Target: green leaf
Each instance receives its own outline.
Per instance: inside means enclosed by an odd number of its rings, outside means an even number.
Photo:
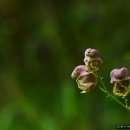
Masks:
[[[128,91],[130,94],[130,84],[128,87]]]

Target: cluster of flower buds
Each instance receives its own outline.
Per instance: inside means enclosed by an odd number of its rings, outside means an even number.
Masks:
[[[71,75],[72,78],[76,78],[76,81],[78,85],[78,88],[82,90],[81,94],[82,93],[85,93],[90,91],[92,89],[97,85],[97,80],[95,72],[97,72],[99,70],[100,66],[101,65],[103,61],[101,60],[100,55],[98,51],[94,49],[88,48],[85,52],[85,57],[84,59],[85,65],[80,65],[76,67],[73,71]]]
[[[125,99],[125,104],[124,104],[114,97],[107,89],[102,80],[103,79],[98,76],[97,76],[97,72],[100,68],[100,67],[103,62],[98,51],[94,49],[90,48],[88,48],[85,52],[84,65],[80,65],[76,67],[73,71],[71,75],[72,78],[75,79],[79,89],[83,91],[80,93],[85,93],[90,91],[94,88],[96,87],[98,80],[97,82],[97,77],[98,77],[101,86],[99,86],[100,90],[107,94],[107,95],[111,97],[122,106],[128,110],[129,112],[130,110],[130,105],[128,103],[128,99],[126,97],[129,91],[130,85],[130,73],[128,69],[124,67],[119,69],[114,69],[110,72],[111,84],[113,84],[113,93],[118,96],[120,96]]]
[[[114,85],[113,89],[113,93],[116,95],[125,97],[128,93],[128,88],[130,81],[130,74],[127,68],[122,68],[120,69],[113,69],[110,74],[111,79],[111,83]]]

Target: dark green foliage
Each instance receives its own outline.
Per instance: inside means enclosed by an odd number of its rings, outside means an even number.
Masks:
[[[130,2],[129,0],[123,1],[119,0],[111,1],[111,0],[102,2],[95,0],[68,1],[36,0],[0,0],[0,130],[99,130],[114,130],[117,124],[130,124],[130,116],[128,112],[110,99],[105,97],[102,92],[97,89],[87,94],[81,95],[77,87],[77,85],[71,78],[71,73],[75,66],[83,63],[83,54],[86,49],[90,47],[99,50],[101,53],[102,58],[104,62],[101,67],[100,73],[103,77],[104,82],[108,85],[108,89],[112,92],[112,85],[110,88],[110,78],[109,73],[114,68],[126,67],[130,69],[130,8],[129,9]]]

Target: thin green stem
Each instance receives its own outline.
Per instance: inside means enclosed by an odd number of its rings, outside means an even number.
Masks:
[[[110,96],[112,98],[119,104],[123,107],[127,109],[127,107],[114,96],[109,92],[108,93]]]
[[[125,97],[123,97],[124,100],[127,108],[128,108],[128,99]]]
[[[103,86],[99,88],[101,89],[109,96],[113,99],[124,108],[128,110],[130,113],[130,110],[127,103],[128,100],[125,98],[125,105],[121,102],[114,96],[108,91],[105,85],[102,80],[103,79],[98,76],[101,84]],[[102,87],[103,87],[103,88],[102,89]]]

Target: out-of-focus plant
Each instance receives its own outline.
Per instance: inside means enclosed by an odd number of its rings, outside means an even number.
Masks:
[[[128,69],[124,67],[119,69],[113,69],[110,73],[110,75],[111,81],[110,81],[113,85],[113,94],[107,90],[107,88],[102,79],[98,74],[98,70],[99,70],[101,65],[103,62],[100,56],[99,50],[98,52],[97,50],[90,48],[88,48],[85,52],[85,56],[84,61],[85,65],[80,65],[76,67],[73,71],[71,75],[72,78],[76,79],[77,84],[79,89],[83,90],[80,92],[82,93],[86,93],[88,92],[97,86],[99,86],[100,90],[106,94],[107,94],[107,97],[110,97],[130,112],[130,105],[128,105],[128,100],[126,97],[128,94],[128,89],[130,82],[130,74]],[[125,103],[122,103],[120,100],[113,95],[119,96],[123,98]]]

